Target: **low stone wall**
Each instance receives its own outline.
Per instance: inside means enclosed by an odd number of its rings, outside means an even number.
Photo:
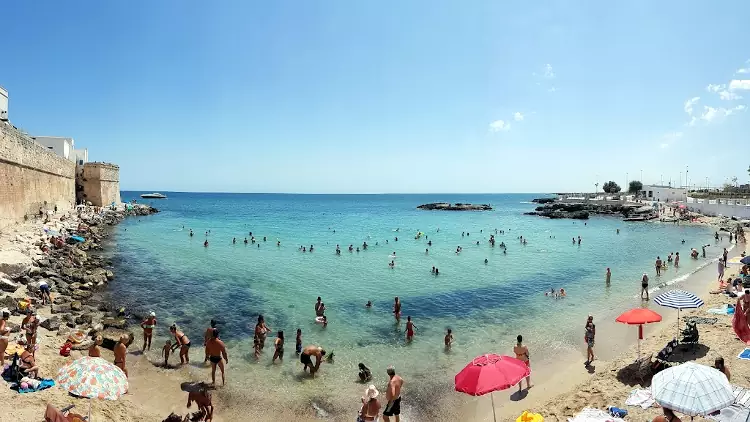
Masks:
[[[66,210],[75,206],[75,163],[56,155],[16,129],[0,121],[0,229],[28,217],[38,215],[40,207],[49,210],[57,206],[59,210]]]

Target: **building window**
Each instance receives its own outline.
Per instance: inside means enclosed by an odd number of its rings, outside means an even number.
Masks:
[[[79,160],[78,163],[79,165],[83,165],[83,160]]]
[[[51,146],[46,147],[51,150],[54,148]]]
[[[653,191],[648,191],[648,196],[649,198],[653,197]]]

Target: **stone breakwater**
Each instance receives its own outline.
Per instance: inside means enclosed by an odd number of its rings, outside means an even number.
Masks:
[[[430,203],[418,206],[417,209],[428,210],[435,210],[458,211],[483,211],[492,210],[492,207],[488,204],[469,204],[457,203],[453,204],[449,203]]]
[[[535,215],[555,219],[561,218],[578,219],[588,219],[591,214],[628,216],[638,209],[642,207],[642,204],[631,204],[609,203],[602,204],[589,202],[574,203],[556,202],[548,202],[548,200],[535,200],[532,202],[543,203],[532,212],[526,212],[525,215]]]
[[[105,287],[115,276],[111,269],[111,263],[97,253],[101,248],[101,244],[110,234],[109,228],[121,221],[129,215],[140,216],[156,213],[156,209],[146,205],[120,206],[114,209],[102,209],[97,213],[93,207],[88,207],[77,213],[72,211],[51,221],[32,224],[30,230],[19,233],[9,239],[5,248],[13,252],[0,255],[0,291],[8,293],[0,298],[0,307],[6,308],[16,315],[20,314],[19,301],[30,299],[35,307],[50,306],[51,318],[40,318],[42,328],[67,337],[74,333],[83,340],[74,345],[74,349],[81,350],[88,348],[96,335],[102,335],[104,347],[112,349],[122,334],[133,339],[133,333],[127,330],[127,322],[123,314],[98,297],[97,291]],[[43,281],[51,288],[52,304],[41,305],[41,293],[39,287]],[[84,238],[83,242],[70,241],[53,244],[52,239],[60,236],[64,238],[73,233]],[[13,332],[18,332],[20,327],[16,325],[11,327]]]

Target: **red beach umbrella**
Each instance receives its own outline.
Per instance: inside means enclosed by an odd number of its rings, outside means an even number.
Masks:
[[[494,354],[486,354],[477,357],[455,376],[455,390],[474,396],[479,396],[487,394],[491,394],[493,417],[496,421],[494,403],[493,392],[507,389],[517,384],[524,378],[529,376],[531,371],[524,361],[507,356],[501,356]]]
[[[662,316],[659,314],[649,309],[643,308],[637,308],[628,311],[620,315],[616,320],[616,322],[632,325],[639,325],[638,336],[638,358],[640,358],[640,342],[643,338],[643,324],[658,322],[662,321]]]

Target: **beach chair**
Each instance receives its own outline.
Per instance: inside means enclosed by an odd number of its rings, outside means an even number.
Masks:
[[[636,376],[642,383],[648,378],[653,375],[652,368],[653,364],[652,360],[653,354],[642,357],[636,361],[635,366]]]
[[[693,352],[695,352],[695,346],[699,340],[699,334],[696,323],[693,321],[688,321],[685,328],[682,332],[683,337],[680,343],[683,344],[687,344],[691,345]],[[687,348],[683,349],[687,351]]]
[[[45,422],[83,422],[87,420],[87,417],[78,414],[70,413],[70,411],[75,405],[71,405],[65,408],[59,410],[50,404],[48,402],[45,414]]]

